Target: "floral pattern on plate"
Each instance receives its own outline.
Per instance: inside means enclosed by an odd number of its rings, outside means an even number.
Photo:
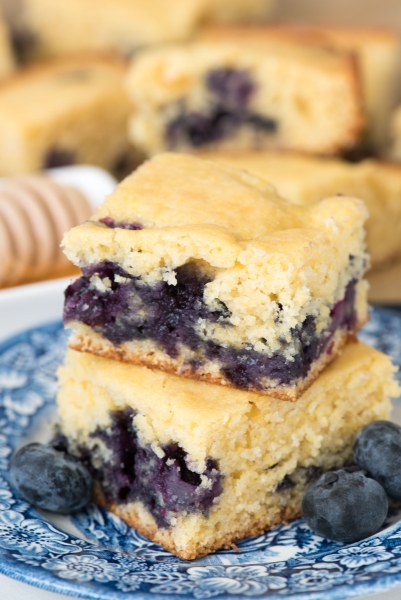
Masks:
[[[401,523],[388,521],[380,533],[359,543],[346,546],[329,541],[314,534],[301,519],[268,532],[264,535],[244,540],[238,544],[238,550],[221,551],[202,559],[190,562],[182,561],[140,535],[115,516],[93,504],[69,519],[70,524],[80,531],[82,538],[67,533],[14,494],[8,482],[7,468],[12,451],[40,428],[54,406],[56,389],[55,372],[65,353],[66,335],[59,322],[18,335],[0,345],[0,572],[53,591],[78,595],[83,598],[115,600],[135,596],[156,600],[226,598],[234,599],[256,597],[316,600],[324,594],[327,600],[332,600],[381,591],[401,583]],[[394,311],[376,309],[361,335],[364,341],[392,355],[394,362],[401,365],[401,314]]]

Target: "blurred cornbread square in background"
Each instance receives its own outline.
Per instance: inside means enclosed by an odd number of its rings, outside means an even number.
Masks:
[[[205,152],[197,154],[204,158],[221,162],[235,168],[244,169],[265,179],[274,185],[283,197],[297,204],[306,205],[316,203],[323,198],[338,195],[354,196],[363,199],[367,206],[369,213],[367,224],[367,242],[373,268],[378,268],[401,256],[401,165],[371,159],[356,163],[350,163],[340,159],[306,156],[289,153],[267,152]]]
[[[401,65],[401,45],[399,35],[392,29],[373,27],[356,27],[291,24],[275,24],[271,25],[256,26],[251,29],[238,27],[218,27],[208,28],[201,32],[200,39],[211,41],[235,41],[240,44],[247,42],[251,31],[253,36],[261,37],[267,40],[286,43],[291,42],[352,52],[356,59],[360,70],[363,99],[368,119],[367,142],[375,151],[385,151],[390,114],[396,103],[398,86],[397,81]]]
[[[72,329],[71,347],[125,361],[162,369],[179,375],[296,400],[367,319],[366,284],[363,277],[368,265],[364,228],[367,212],[363,202],[351,197],[328,198],[310,206],[299,206],[280,198],[270,184],[254,175],[189,155],[161,154],[145,164],[123,181],[98,209],[92,220],[68,232],[63,241],[66,254],[73,263],[83,269],[83,275],[66,290],[64,323]]]
[[[61,56],[79,51],[114,50],[128,56],[141,47],[164,42],[183,40],[193,35],[202,24],[210,22],[239,22],[267,19],[273,0],[93,0],[2,0],[3,9],[10,25],[16,48],[24,60],[40,59]]]
[[[97,165],[113,172],[122,161],[129,161],[133,151],[127,136],[127,121],[130,110],[130,103],[123,85],[126,68],[125,60],[113,56],[89,56],[61,59],[23,69],[0,85],[0,176],[77,163]]]
[[[12,48],[8,30],[6,25],[0,13],[0,80],[4,77],[8,75],[14,70],[15,66],[15,62]]]
[[[197,42],[145,50],[134,58],[127,80],[127,87],[133,103],[133,114],[130,125],[130,136],[133,143],[146,154],[151,155],[167,149],[185,151],[206,147],[239,149],[280,148],[324,154],[337,153],[353,147],[358,143],[363,132],[364,120],[359,78],[352,55],[300,44],[269,42],[264,35],[256,36],[250,27],[241,44],[227,41]]]

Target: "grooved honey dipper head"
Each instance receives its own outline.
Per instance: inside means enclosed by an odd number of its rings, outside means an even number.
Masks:
[[[0,181],[0,286],[19,283],[52,275],[67,268],[68,261],[60,249],[60,242],[65,232],[88,219],[92,213],[92,209],[86,197],[76,189],[61,185],[42,174],[16,176]]]

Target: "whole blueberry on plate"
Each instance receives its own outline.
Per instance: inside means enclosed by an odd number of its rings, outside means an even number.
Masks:
[[[401,427],[392,422],[379,420],[371,423],[362,429],[358,435],[354,447],[354,459],[358,466],[368,472],[371,477],[380,483],[386,491],[388,495],[397,500],[401,500]]]
[[[24,499],[39,508],[58,513],[67,514],[83,508],[91,499],[92,491],[92,481],[89,472],[78,460],[66,453],[38,443],[31,443],[21,448],[13,455],[10,465],[10,479],[11,483]]]
[[[341,469],[336,471],[325,473],[310,487],[303,498],[302,511],[305,521],[314,532],[327,538],[338,542],[351,543],[361,540],[377,532],[385,520],[388,509],[388,502],[386,494],[382,486],[374,480],[367,477],[363,471]]]

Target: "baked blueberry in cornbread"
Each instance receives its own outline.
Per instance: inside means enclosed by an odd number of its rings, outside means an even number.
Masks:
[[[73,330],[70,347],[120,360],[158,368],[177,374],[295,400],[337,354],[345,343],[367,319],[366,284],[362,278],[368,264],[365,248],[363,226],[368,213],[363,202],[354,198],[329,198],[311,206],[297,206],[280,198],[269,183],[250,174],[192,156],[165,153],[146,163],[121,183],[99,208],[91,221],[69,231],[63,241],[66,256],[84,272],[66,291],[64,323]]]
[[[367,114],[367,127],[365,143],[371,151],[383,153],[388,142],[387,134],[390,115],[397,99],[397,81],[400,65],[401,45],[399,36],[396,31],[380,27],[320,25],[290,24],[286,23],[246,27],[218,27],[208,28],[201,32],[201,39],[205,41],[234,41],[239,45],[246,45],[250,40],[262,39],[283,43],[296,42],[311,47],[333,48],[333,50],[351,52],[355,57],[360,75],[361,90],[365,109]]]
[[[330,154],[351,148],[358,142],[364,122],[358,75],[351,55],[297,44],[280,44],[250,35],[246,42],[239,44],[233,41],[206,41],[145,50],[134,58],[127,80],[127,86],[134,108],[130,124],[130,136],[134,144],[146,154],[151,155],[166,150],[191,150],[209,147],[238,149],[273,148],[291,149],[308,152]]]
[[[270,151],[252,152],[208,152],[197,153],[204,158],[221,162],[234,168],[244,169],[271,182],[282,196],[294,203],[307,206],[317,202],[322,198],[340,194],[353,196],[363,199],[369,211],[369,218],[366,224],[368,249],[371,259],[372,267],[377,268],[390,262],[401,255],[401,168],[397,164],[371,159],[354,164],[340,159],[308,156],[292,153],[283,153]]]
[[[130,105],[123,86],[126,64],[124,60],[115,57],[88,56],[55,61],[22,70],[10,78],[0,86],[0,176],[77,163],[98,165],[113,172],[123,158],[130,158],[134,152],[128,140],[126,131]]]
[[[278,523],[300,515],[302,498],[308,486],[324,472],[341,466],[352,458],[352,447],[358,431],[373,420],[389,418],[390,399],[399,393],[389,358],[361,343],[349,343],[340,357],[328,366],[297,403],[284,402],[275,398],[192,380],[71,350],[67,352],[66,364],[59,369],[58,409],[61,429],[59,447],[77,456],[89,467],[95,481],[96,499],[148,537],[183,559],[192,559],[231,545],[243,537],[259,534]]]
[[[183,40],[195,33],[203,23],[230,22],[238,23],[265,18],[271,9],[272,0],[167,0],[90,0],[8,0],[3,0],[8,9],[7,14],[16,47],[23,59],[28,61],[52,57],[59,57],[80,51],[97,50],[105,51],[115,50],[125,55],[130,55],[140,47],[163,42]]]

